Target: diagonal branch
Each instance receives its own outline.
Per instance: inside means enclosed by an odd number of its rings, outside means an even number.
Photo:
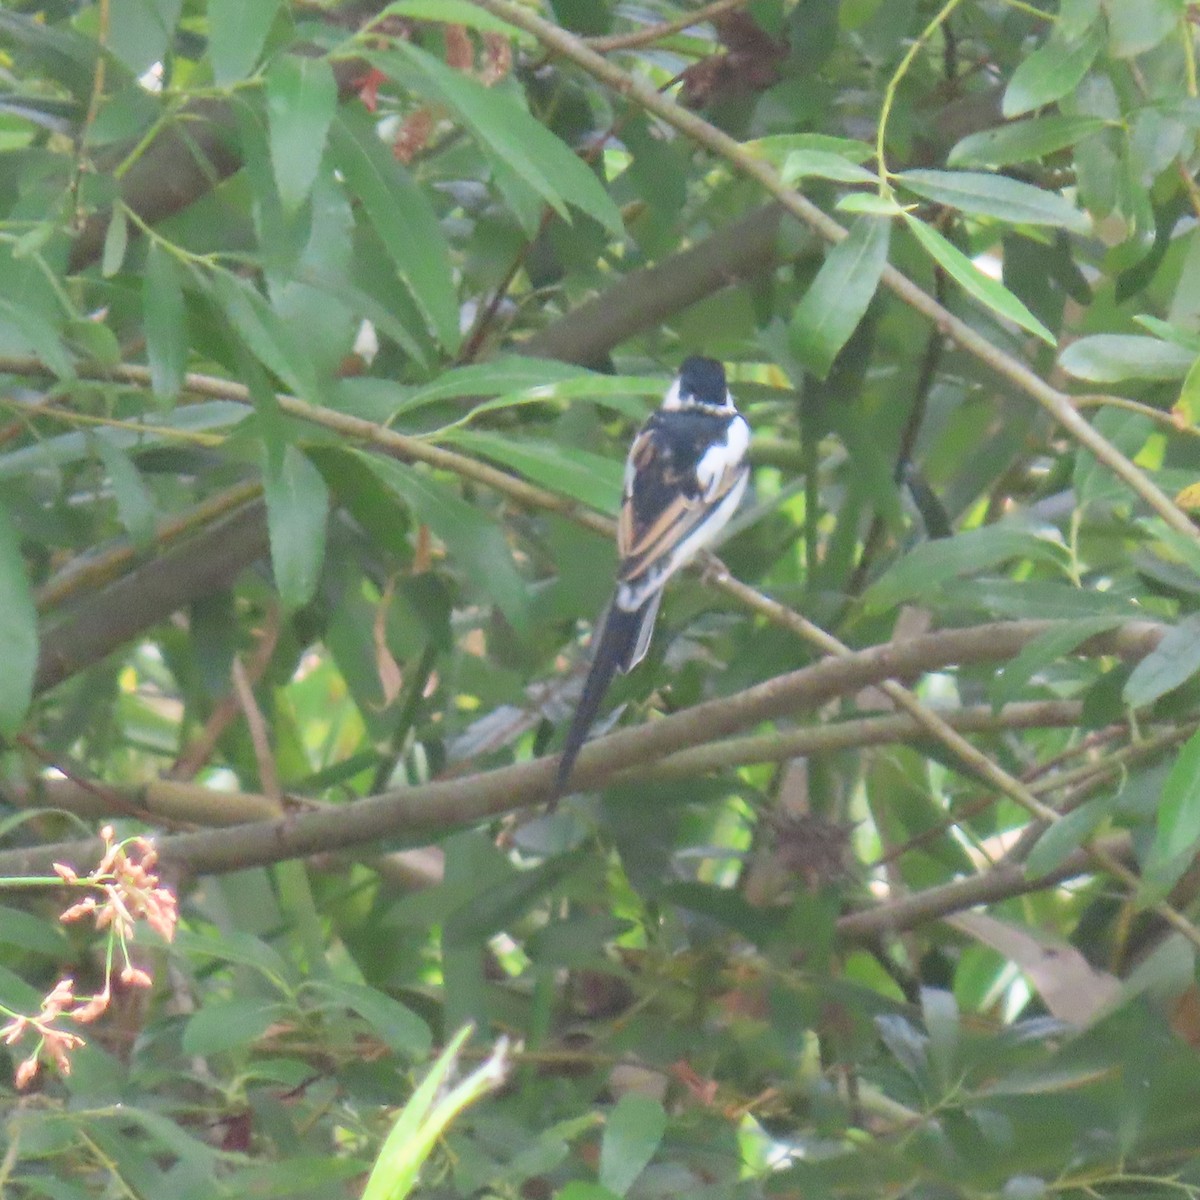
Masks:
[[[839,696],[851,695],[896,676],[905,677],[943,668],[1007,660],[1057,623],[1044,621],[1015,621],[945,631],[832,657],[648,724],[623,730],[586,745],[577,763],[576,778],[580,789],[595,788],[622,771],[783,715],[809,711]],[[550,795],[556,763],[544,758],[452,780],[375,795],[362,800],[215,831],[166,837],[159,841],[160,857],[199,873],[218,873],[401,836],[430,840],[452,828],[468,825],[520,808],[541,805]],[[100,843],[87,841],[0,852],[0,876],[44,873],[53,861],[88,861]],[[1087,641],[1079,652],[1141,658],[1158,644],[1164,627],[1148,622],[1133,622]]]
[[[649,111],[697,144],[724,159],[739,172],[754,179],[787,210],[829,243],[835,244],[847,237],[847,231],[813,203],[786,185],[771,164],[751,154],[733,138],[595,52],[575,36],[511,0],[471,0],[494,15],[534,36],[547,48],[571,60],[595,78]],[[881,282],[904,302],[931,320],[945,335],[1043,407],[1070,435],[1123,481],[1174,530],[1200,540],[1200,532],[1156,484],[1082,417],[1067,394],[1053,387],[1024,364],[998,348],[890,264],[884,268]]]

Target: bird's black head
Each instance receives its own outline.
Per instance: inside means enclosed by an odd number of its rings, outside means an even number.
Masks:
[[[715,360],[698,356],[691,356],[684,360],[679,373],[664,397],[662,407],[668,411],[698,411],[721,415],[733,415],[736,411],[732,398],[727,388],[725,372],[721,363]]]
[[[690,356],[682,363],[679,374],[679,389],[681,398],[691,397],[696,403],[706,406],[723,407],[727,404],[727,386],[724,368],[720,361],[700,356]]]

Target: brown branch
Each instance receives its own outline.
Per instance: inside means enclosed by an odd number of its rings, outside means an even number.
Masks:
[[[876,646],[820,662],[646,725],[624,729],[588,745],[581,754],[575,772],[580,789],[596,787],[620,771],[729,734],[759,722],[811,710],[836,697],[855,694],[864,687],[947,667],[1008,660],[1056,622],[1018,621],[951,630]],[[545,802],[551,792],[555,761],[540,759],[465,777],[376,795],[356,802],[243,825],[233,830],[181,835],[160,839],[161,858],[201,873],[230,871],[399,836],[430,838],[449,829]],[[44,873],[52,861],[86,861],[99,844],[91,841],[0,852],[0,875]],[[1159,643],[1164,627],[1146,622],[1135,622],[1085,642],[1080,653],[1139,658]]]
[[[839,935],[851,941],[872,941],[960,911],[1051,887],[1087,872],[1092,864],[1089,852],[1081,849],[1071,853],[1055,870],[1033,879],[1017,864],[1000,864],[978,875],[961,879],[908,896],[892,900],[875,907],[841,917],[836,925]],[[1131,841],[1127,835],[1118,835],[1094,844],[1103,854],[1122,865],[1134,861]]]
[[[927,739],[928,733],[909,715],[890,716],[847,720],[811,726],[789,732],[741,737],[710,743],[669,756],[648,771],[637,772],[638,776],[658,780],[690,777],[710,771],[758,763],[785,761],[796,757]],[[998,712],[988,705],[952,710],[937,710],[958,732],[994,733],[1006,730],[1076,726],[1080,719],[1083,705],[1073,701],[1040,701],[1010,704]]]
[[[95,663],[196,598],[227,589],[246,564],[266,555],[268,547],[265,513],[261,502],[251,502],[223,517],[198,536],[188,539],[97,593],[69,606],[42,629],[40,657],[34,687],[38,695]]]

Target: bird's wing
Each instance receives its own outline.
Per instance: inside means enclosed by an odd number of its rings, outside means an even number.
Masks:
[[[694,533],[744,477],[746,469],[740,447],[716,444],[694,465],[680,468],[662,448],[652,429],[646,429],[634,440],[627,463],[622,506],[618,521],[617,540],[621,562],[619,581],[634,584],[670,560],[673,551]]]

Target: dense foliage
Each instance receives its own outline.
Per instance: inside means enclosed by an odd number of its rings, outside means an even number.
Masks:
[[[17,1197],[354,1196],[435,1053],[473,1022],[458,1071],[488,1062],[486,1082],[439,1109],[446,1055],[388,1145],[431,1196],[608,1197],[1190,1195],[1200,1193],[1200,927],[1200,535],[1188,514],[1200,468],[1200,114],[1194,6],[1182,0],[726,0],[690,10],[667,0],[346,0],[13,0],[0,10],[0,870],[0,1035],[12,1058],[0,1087],[0,1194]],[[579,762],[580,792],[550,814],[541,805],[613,573],[612,527],[628,440],[689,352],[721,358],[754,432],[752,489],[715,564],[671,584],[648,660],[612,688],[609,718]]]

